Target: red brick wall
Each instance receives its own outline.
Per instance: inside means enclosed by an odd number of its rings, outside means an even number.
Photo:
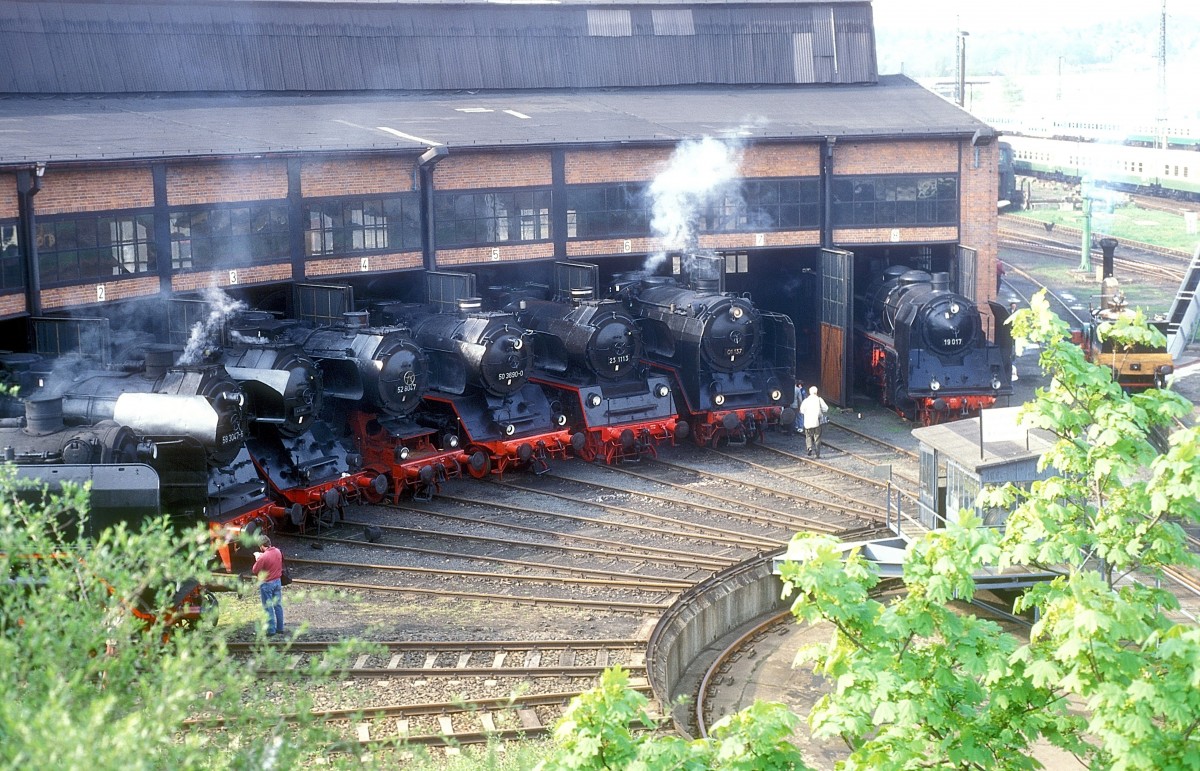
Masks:
[[[233,269],[174,274],[171,279],[172,289],[177,292],[188,292],[215,286],[221,287],[277,281],[290,281],[292,277],[292,269],[290,263],[277,263],[272,265],[246,266]]]
[[[439,267],[484,264],[495,262],[517,262],[553,258],[555,249],[551,243],[538,243],[492,247],[479,247],[459,249],[439,249],[436,253],[436,260]]]
[[[960,215],[962,227],[959,239],[962,245],[977,250],[977,275],[976,298],[980,303],[995,297],[995,267],[998,256],[998,215],[997,211],[999,150],[996,142],[973,149],[968,141],[964,141],[960,174]],[[975,151],[979,150],[979,162],[977,168],[975,162]]]
[[[88,170],[62,170],[48,169],[43,179],[41,190],[34,200],[37,214],[42,215],[150,207],[154,204],[151,171],[149,167],[120,167],[94,171]]]
[[[493,188],[547,186],[552,183],[551,164],[551,154],[546,152],[474,153],[456,155],[453,151],[433,168],[434,190],[465,190],[475,188]]]
[[[835,176],[862,174],[886,174],[953,173],[958,170],[958,151],[957,142],[950,140],[930,140],[926,141],[838,142],[834,145],[833,168]]]
[[[567,184],[584,184],[610,182],[637,182],[651,179],[668,164],[671,153],[671,148],[629,148],[631,149],[583,150],[568,152],[565,156],[565,179]]]
[[[0,173],[0,218],[9,219],[19,217],[16,175],[9,173]]]
[[[42,290],[41,295],[42,308],[46,311],[87,306],[102,306],[111,302],[155,295],[159,293],[159,280],[157,276],[147,276],[139,278],[110,282],[96,282]]]
[[[835,229],[833,234],[834,242],[841,247],[851,247],[855,245],[866,245],[896,243],[904,244],[921,243],[947,243],[956,241],[958,230],[954,227],[914,227],[886,228],[859,228]]]
[[[285,160],[260,160],[256,161],[230,161],[173,165],[167,169],[166,178],[168,205],[173,206],[214,203],[282,199],[286,198],[288,193],[287,165]]]
[[[817,144],[756,144],[745,150],[740,169],[741,175],[746,178],[819,176],[820,171],[820,154],[821,146]]]
[[[394,254],[328,259],[320,259],[310,258],[305,265],[305,276],[309,278],[320,276],[345,275],[357,273],[402,270],[421,268],[423,264],[422,254],[418,252],[404,252]],[[367,267],[363,269],[363,260],[367,260]]]
[[[0,318],[10,318],[25,313],[26,309],[25,297],[23,293],[11,294],[0,295]]]
[[[317,197],[407,192],[414,190],[414,177],[417,167],[417,157],[363,157],[305,161],[301,167],[301,188],[305,197]]]

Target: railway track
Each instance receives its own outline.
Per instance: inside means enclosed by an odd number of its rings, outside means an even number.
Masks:
[[[502,678],[555,677],[560,678],[597,677],[607,667],[618,665],[633,673],[643,673],[645,669],[645,641],[627,639],[606,640],[422,641],[383,641],[370,643],[371,652],[353,654],[353,663],[336,669],[342,676],[363,678],[398,677],[471,677]],[[315,664],[327,662],[340,643],[295,641],[269,646],[288,654],[286,671],[303,672]],[[260,650],[259,644],[231,643],[228,649],[244,659]],[[276,673],[283,670],[262,669],[263,674]]]
[[[1000,219],[999,232],[1002,246],[1036,250],[1048,256],[1077,261],[1080,256],[1081,231],[1063,226],[1056,226],[1048,230],[1043,223],[1019,216],[1005,216]],[[1180,282],[1191,260],[1191,253],[1141,242],[1122,240],[1121,265],[1149,279],[1156,279]],[[1153,255],[1153,258],[1142,258],[1136,255]]]

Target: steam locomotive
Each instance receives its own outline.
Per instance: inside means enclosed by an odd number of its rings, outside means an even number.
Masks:
[[[857,361],[866,386],[875,392],[880,401],[908,419],[929,425],[972,415],[994,404],[998,396],[1012,394],[1012,342],[1005,323],[1009,312],[995,302],[988,303],[996,320],[997,342],[987,341],[978,307],[969,298],[949,290],[949,274],[913,270],[905,266],[891,266],[868,292],[866,311],[858,329]]]
[[[506,292],[504,306],[530,334],[534,355],[532,381],[542,387],[564,415],[573,437],[575,454],[588,461],[601,459],[608,463],[656,455],[656,446],[687,435],[687,423],[678,421],[669,380],[665,375],[650,372],[643,360],[642,331],[619,300],[597,298],[598,266],[581,263],[556,263],[554,299],[539,298],[536,292]]]
[[[434,302],[423,304],[375,302],[370,311],[382,323],[402,324],[411,328],[414,339],[430,360],[430,389],[415,419],[452,442],[461,444],[468,474],[481,479],[492,473],[503,475],[509,468],[526,467],[544,473],[551,458],[566,458],[570,446],[582,446],[583,438],[572,436],[561,406],[552,405],[543,390],[529,381],[534,355],[527,332],[510,312],[482,311],[482,302],[475,290],[475,275],[433,272],[427,273],[428,295]]]
[[[749,299],[723,292],[724,260],[714,255],[691,255],[684,261],[681,279],[632,275],[618,277],[611,294],[623,301],[641,328],[647,358],[655,370],[672,378],[677,409],[696,443],[704,447],[763,440],[766,428],[795,421],[795,411],[790,407],[795,360],[795,330],[789,317],[757,309]]]
[[[436,431],[417,423],[413,418],[429,389],[430,361],[407,327],[391,325],[370,325],[367,311],[345,312],[341,323],[323,326],[309,323],[293,328],[289,334],[316,360],[325,373],[326,393],[332,406],[330,424],[347,427],[347,440],[334,446],[348,448],[348,454],[338,464],[373,475],[370,484],[341,484],[335,493],[344,499],[348,491],[370,501],[379,501],[390,490],[395,501],[407,490],[419,499],[428,499],[444,480],[461,475],[457,433],[436,437]],[[322,493],[327,504],[333,504],[334,490],[327,489]]]
[[[213,530],[220,558],[228,569],[239,559],[230,537],[251,522],[274,522],[289,513],[267,494],[266,486],[245,446],[248,425],[260,405],[249,409],[245,391],[222,365],[210,362],[184,366],[174,364],[179,348],[168,344],[145,347],[142,360],[123,362],[123,369],[91,369],[76,355],[54,360],[20,355],[6,357],[4,365],[12,380],[23,388],[24,404],[12,397],[0,401],[6,418],[0,434],[7,455],[25,469],[38,464],[91,465],[146,463],[155,471],[160,492],[159,507],[181,525],[204,521]],[[270,390],[255,381],[249,392],[260,395]],[[273,413],[267,420],[283,421]]]

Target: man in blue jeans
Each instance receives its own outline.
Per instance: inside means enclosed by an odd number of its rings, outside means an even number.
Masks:
[[[260,589],[261,602],[268,617],[267,636],[284,632],[284,623],[282,605],[282,588],[283,558],[280,550],[272,546],[269,538],[264,536],[262,540],[262,551],[259,553],[252,569],[252,574],[264,577]]]

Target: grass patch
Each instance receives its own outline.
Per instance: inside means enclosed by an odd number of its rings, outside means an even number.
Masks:
[[[1175,212],[1143,209],[1132,205],[1117,207],[1110,211],[1101,204],[1093,204],[1091,229],[1094,234],[1104,234],[1115,238],[1140,242],[1187,252],[1193,251],[1200,240],[1200,235],[1187,233],[1183,211]],[[1012,216],[1043,222],[1048,222],[1082,230],[1084,217],[1082,210],[1039,209],[1016,212]]]

